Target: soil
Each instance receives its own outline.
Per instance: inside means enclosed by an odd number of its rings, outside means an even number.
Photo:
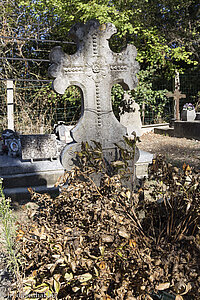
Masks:
[[[181,138],[173,137],[157,134],[152,132],[144,134],[140,137],[141,142],[138,143],[138,147],[142,150],[147,151],[154,154],[161,154],[165,156],[166,160],[175,166],[181,169],[184,163],[188,164],[194,170],[198,172],[200,171],[200,141],[192,139]]]

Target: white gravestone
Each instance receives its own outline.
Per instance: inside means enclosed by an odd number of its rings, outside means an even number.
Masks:
[[[127,94],[124,95],[125,107],[129,106],[128,107],[128,111],[121,111],[120,116],[120,123],[126,127],[127,129],[128,136],[131,136],[134,132],[138,138],[139,137],[140,137],[142,133],[141,130],[142,124],[140,114],[140,108],[138,104],[132,99],[131,100],[131,96]]]

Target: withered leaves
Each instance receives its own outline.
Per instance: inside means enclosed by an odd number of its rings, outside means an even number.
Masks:
[[[35,194],[31,189],[32,197],[38,203],[38,209],[31,220],[31,224],[22,226],[17,234],[17,242],[22,263],[22,271],[25,275],[24,286],[24,291],[27,295],[34,291],[43,292],[50,296],[55,295],[59,299],[157,299],[156,292],[160,295],[170,295],[171,299],[198,299],[199,292],[200,276],[198,272],[199,264],[200,235],[199,230],[200,180],[197,175],[193,176],[188,170],[181,173],[158,157],[151,167],[151,174],[148,184],[148,198],[146,194],[147,184],[142,185],[143,197],[139,199],[141,192],[130,195],[130,191],[121,185],[119,175],[109,176],[104,174],[101,179],[101,183],[98,188],[90,177],[78,168],[74,169],[66,175],[68,186],[64,188],[59,196],[53,199],[46,195]],[[149,186],[152,181],[153,188]]]

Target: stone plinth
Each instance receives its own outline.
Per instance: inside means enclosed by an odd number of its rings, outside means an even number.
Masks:
[[[200,121],[197,120],[192,122],[186,121],[175,121],[174,124],[174,135],[178,137],[183,137],[193,139],[200,140]]]
[[[0,176],[3,180],[4,193],[6,197],[9,197],[13,200],[26,200],[30,199],[30,194],[27,189],[30,187],[39,192],[52,193],[58,192],[58,188],[55,188],[54,186],[60,176],[64,175],[64,169],[59,160],[55,160],[51,161],[50,160],[42,161],[35,161],[32,163],[28,161],[24,162],[23,163],[19,157],[13,158],[5,154],[0,156]]]

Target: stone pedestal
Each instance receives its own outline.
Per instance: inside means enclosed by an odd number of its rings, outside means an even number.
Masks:
[[[54,186],[60,176],[64,175],[64,169],[59,160],[47,161],[34,161],[32,164],[30,161],[22,162],[19,157],[13,158],[5,154],[0,156],[0,177],[3,178],[3,184],[4,192],[5,196],[10,198],[15,201],[23,201],[30,200],[30,194],[28,188],[30,187],[37,192],[41,193],[58,194],[59,188]]]
[[[183,137],[193,139],[200,140],[200,121],[192,121],[194,122],[186,121],[175,121],[174,126],[174,135],[177,137]]]

